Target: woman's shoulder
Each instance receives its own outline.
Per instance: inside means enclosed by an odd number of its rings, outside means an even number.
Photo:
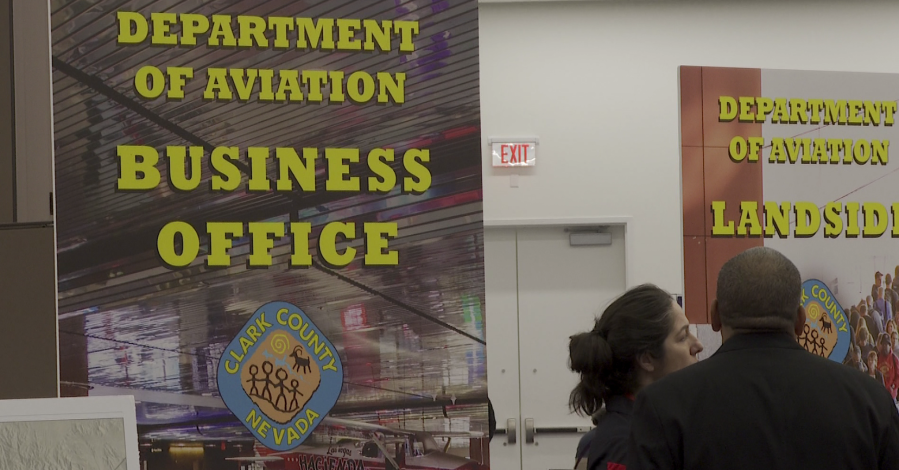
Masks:
[[[615,462],[615,459],[623,459],[627,447],[631,424],[630,416],[618,413],[606,413],[599,421],[595,429],[595,433],[590,444],[590,451],[591,461],[603,459],[609,461]]]
[[[586,457],[588,453],[591,446],[592,441],[595,436],[596,432],[596,427],[583,435],[579,441],[576,454],[576,458],[580,459]]]
[[[589,456],[589,470],[605,470],[609,468],[617,468],[613,465],[622,465],[626,462],[630,424],[630,420],[613,415],[605,417],[597,426],[595,435],[590,445]]]

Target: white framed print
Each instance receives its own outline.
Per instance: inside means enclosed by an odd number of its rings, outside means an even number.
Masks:
[[[135,404],[134,396],[130,396],[86,397],[0,400],[0,468],[7,470],[29,470],[37,468],[61,468],[93,470],[140,470]]]

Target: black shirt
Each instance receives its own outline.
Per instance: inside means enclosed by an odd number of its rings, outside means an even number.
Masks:
[[[625,463],[627,452],[628,440],[631,424],[631,415],[633,408],[633,400],[623,396],[616,396],[610,398],[606,406],[606,413],[598,419],[595,434],[589,448],[588,470],[604,470],[622,468]]]
[[[634,407],[628,456],[628,470],[762,470],[844,470],[849,469],[882,470],[899,468],[899,413],[890,395],[882,385],[858,370],[807,352],[792,335],[784,333],[754,333],[731,336],[710,358],[671,374],[641,390]]]

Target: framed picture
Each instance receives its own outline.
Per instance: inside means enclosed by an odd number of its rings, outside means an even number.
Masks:
[[[0,400],[0,466],[5,469],[60,468],[103,470],[139,470],[139,455],[134,397],[130,396],[109,397],[81,397],[13,400]]]

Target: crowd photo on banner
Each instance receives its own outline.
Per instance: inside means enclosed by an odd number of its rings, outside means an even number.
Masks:
[[[856,305],[843,306],[843,310],[849,313],[851,341],[849,352],[842,363],[864,372],[884,386],[895,400],[899,389],[899,357],[896,353],[899,348],[899,332],[895,315],[896,309],[899,304],[899,264],[891,274],[878,271],[874,273],[870,294],[862,297]]]

